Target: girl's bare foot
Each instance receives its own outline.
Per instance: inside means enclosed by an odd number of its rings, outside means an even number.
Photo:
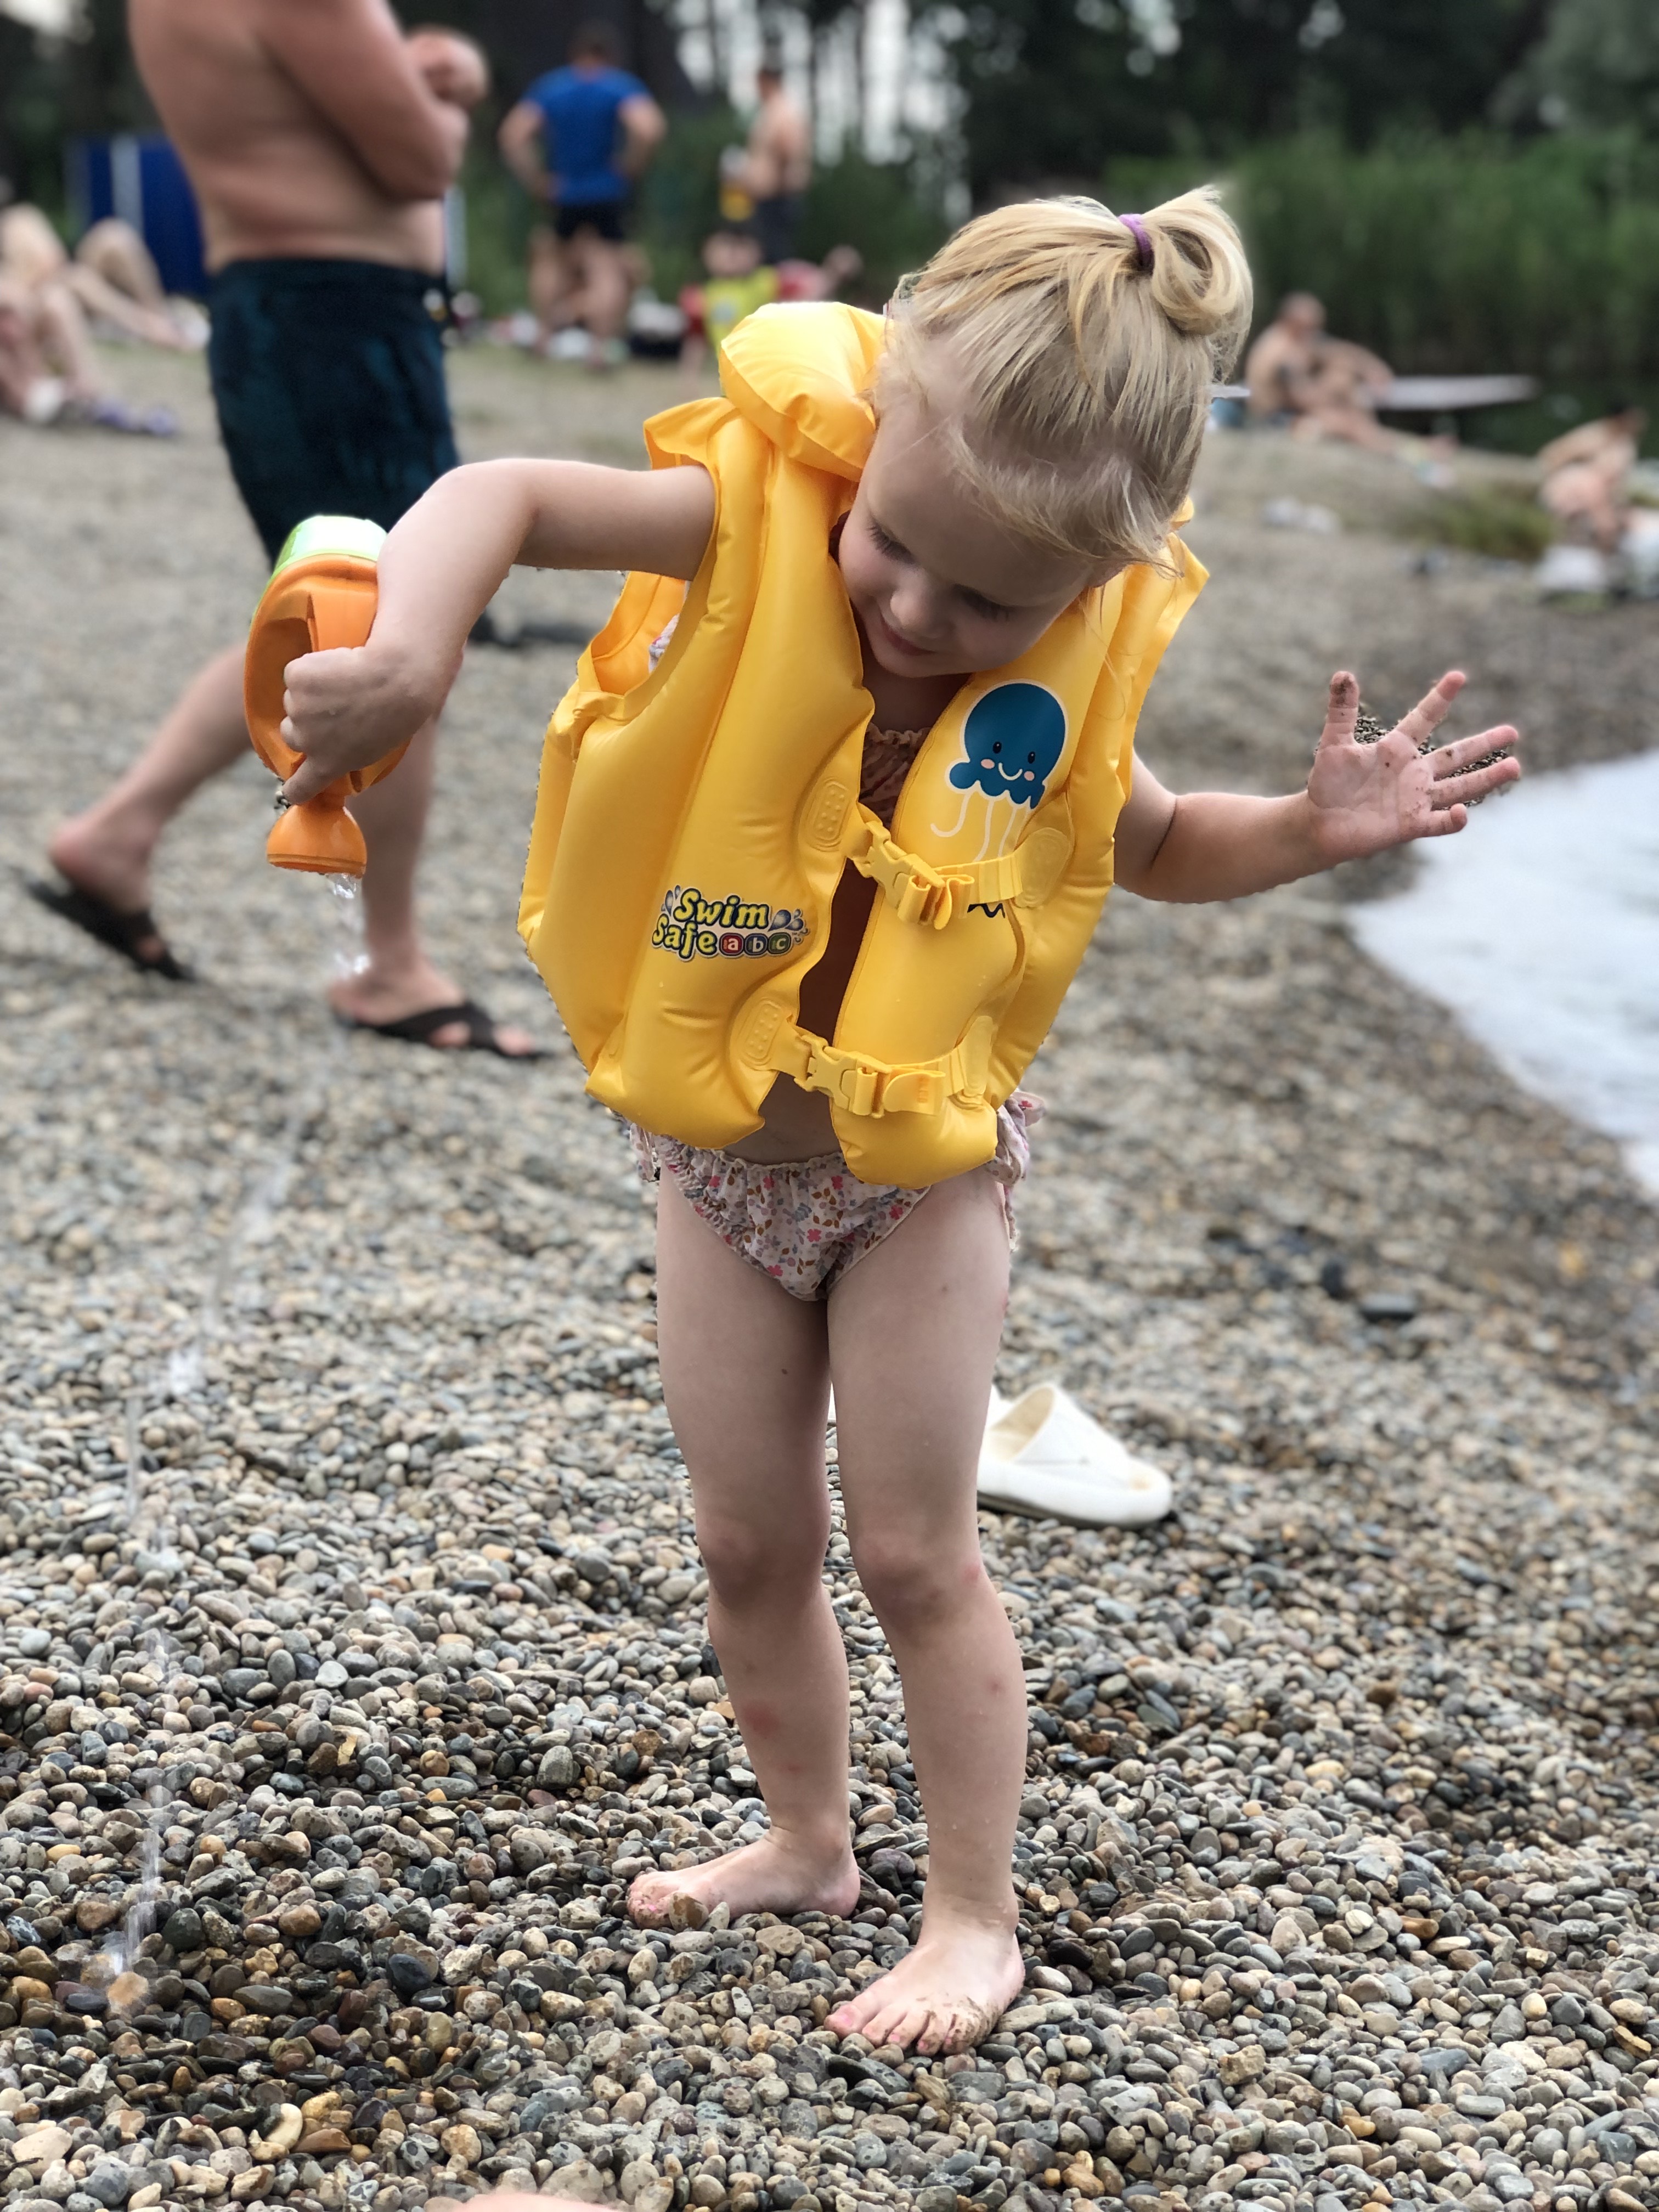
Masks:
[[[640,1875],[627,1897],[629,1917],[641,1926],[664,1926],[677,1899],[691,1898],[708,1912],[725,1903],[732,1916],[766,1911],[782,1915],[815,1910],[839,1916],[852,1911],[860,1893],[860,1879],[848,1842],[816,1850],[773,1832],[757,1842],[697,1867]]]
[[[897,1966],[830,2014],[825,2025],[839,2035],[858,2033],[877,2047],[888,2043],[929,2055],[969,2049],[985,2038],[1024,1986],[1024,1967],[1012,1929],[960,1921],[925,1927],[919,1943]]]

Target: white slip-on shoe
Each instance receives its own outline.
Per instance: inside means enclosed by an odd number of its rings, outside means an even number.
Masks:
[[[1173,1501],[1170,1480],[1159,1468],[1133,1455],[1057,1384],[1042,1384],[1030,1389],[1011,1405],[994,1393],[979,1464],[977,1491],[981,1504],[1087,1525],[1133,1526],[1152,1522],[1169,1513]]]

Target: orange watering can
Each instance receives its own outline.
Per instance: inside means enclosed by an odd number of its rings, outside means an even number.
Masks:
[[[253,618],[245,658],[244,707],[254,750],[279,779],[292,776],[304,757],[283,740],[284,672],[289,663],[308,652],[363,646],[369,635],[377,603],[376,562],[386,533],[372,522],[347,517],[314,516],[299,526],[285,543]],[[337,779],[312,799],[283,811],[266,843],[267,859],[279,868],[360,878],[368,855],[362,831],[346,808],[346,801],[390,773],[407,748],[402,744],[373,764]]]

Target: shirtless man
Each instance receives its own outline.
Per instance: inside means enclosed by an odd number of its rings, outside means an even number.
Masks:
[[[1324,337],[1325,312],[1322,304],[1310,293],[1295,293],[1282,300],[1275,320],[1261,332],[1249,349],[1243,374],[1249,390],[1248,410],[1252,420],[1272,423],[1286,422],[1305,414],[1310,403],[1312,383]]]
[[[238,489],[272,560],[295,525],[314,512],[363,515],[389,527],[457,458],[448,413],[439,326],[441,230],[437,205],[459,168],[481,78],[459,69],[452,84],[428,46],[406,45],[386,0],[131,0],[128,24],[139,71],[189,173],[200,205],[212,289],[210,368],[222,434]],[[42,902],[153,974],[186,977],[148,913],[151,860],[163,829],[203,781],[243,757],[240,641],[199,671],[138,760],[100,800],[58,828],[48,849],[61,881],[31,886]],[[500,1030],[437,971],[419,942],[414,913],[414,877],[431,792],[434,727],[426,727],[393,775],[353,803],[370,850],[365,890],[366,964],[331,994],[342,1018],[412,1042],[521,1054],[534,1049],[527,1036]]]
[[[773,59],[762,63],[757,79],[760,106],[748,137],[744,184],[754,204],[754,227],[763,263],[775,267],[792,258],[804,198],[811,173],[811,131],[806,116],[787,91],[781,67]]]
[[[1390,430],[1376,421],[1376,404],[1394,378],[1390,366],[1364,347],[1328,335],[1323,303],[1309,293],[1290,294],[1281,303],[1276,319],[1254,342],[1244,364],[1251,420],[1291,428],[1292,434],[1306,440],[1329,439],[1387,453],[1420,451],[1422,443]]]

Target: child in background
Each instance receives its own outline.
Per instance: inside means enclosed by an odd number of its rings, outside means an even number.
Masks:
[[[994,701],[1042,688],[1001,673],[1062,651],[1089,656],[1109,696],[1119,609],[1161,601],[1170,610],[1151,660],[1198,578],[1172,529],[1183,511],[1216,378],[1249,329],[1250,282],[1237,233],[1210,192],[1124,219],[1085,199],[1011,205],[967,225],[899,295],[884,327],[837,307],[767,313],[732,343],[770,361],[824,332],[791,398],[768,386],[772,416],[787,426],[830,379],[850,331],[871,356],[836,385],[836,421],[863,408],[861,456],[815,505],[778,494],[749,537],[734,538],[725,454],[637,473],[562,461],[497,460],[445,476],[391,534],[380,563],[380,614],[365,648],[310,655],[289,668],[288,738],[308,757],[287,789],[297,799],[398,744],[442,702],[470,628],[514,562],[696,580],[686,619],[651,680],[629,660],[626,692],[601,702],[613,722],[673,699],[703,624],[727,619],[756,546],[822,513],[824,533],[743,648],[769,667],[785,711],[748,735],[770,779],[817,708],[823,685],[793,673],[839,655],[867,812],[887,823],[926,764],[929,725],[954,729],[963,688]],[[833,1376],[847,1525],[855,1565],[897,1662],[930,1842],[924,1921],[915,1948],[828,2018],[833,2030],[937,2052],[983,2038],[1024,1982],[1011,1867],[1028,1730],[1020,1653],[977,1546],[975,1476],[1009,1281],[1010,1194],[1027,1158],[1022,1102],[1007,1084],[978,1164],[919,1189],[860,1182],[848,1169],[811,1059],[794,1082],[775,1082],[753,1133],[714,1152],[660,1125],[635,1136],[659,1169],[659,1337],[665,1393],[693,1490],[714,1644],[771,1823],[762,1839],[700,1865],[641,1875],[629,1896],[635,1919],[660,1926],[681,1894],[741,1912],[850,1911],[860,1888],[848,1826],[848,1696],[845,1650],[820,1574],[830,1522],[823,1423]],[[1139,896],[1180,901],[1237,898],[1418,837],[1461,831],[1468,804],[1519,774],[1513,760],[1472,765],[1516,737],[1498,728],[1419,757],[1463,681],[1449,674],[1379,744],[1357,743],[1358,684],[1337,675],[1307,787],[1281,798],[1170,793],[1123,749],[1103,758],[1091,708],[1065,785],[1096,869],[1069,961],[1079,958],[1109,870]],[[841,1002],[856,997],[875,887],[848,868],[825,914],[803,918],[815,954],[799,983],[801,1030],[838,1039]],[[948,779],[963,806],[1003,807],[1060,774],[1054,753],[1003,744],[991,722]],[[659,458],[741,413],[729,373],[729,402],[698,401],[651,426]],[[951,921],[975,945],[1041,925],[1042,904],[1018,921],[988,906]],[[641,944],[617,951],[668,989],[680,972]],[[722,743],[688,721],[684,748]],[[793,837],[785,817],[748,834]],[[779,462],[766,483],[799,487]]]
[[[773,266],[762,263],[760,241],[745,228],[726,227],[712,234],[703,243],[702,257],[709,280],[682,289],[678,302],[687,321],[681,352],[682,368],[690,372],[701,369],[746,316],[771,303],[811,303],[832,298],[863,270],[862,256],[851,246],[832,247],[822,264],[792,258]]]
[[[752,234],[740,228],[723,228],[710,234],[702,245],[702,258],[708,276],[701,285],[688,286],[681,292],[679,304],[688,320],[681,353],[681,367],[690,372],[701,368],[747,315],[780,298],[777,270],[762,264],[759,243]]]

